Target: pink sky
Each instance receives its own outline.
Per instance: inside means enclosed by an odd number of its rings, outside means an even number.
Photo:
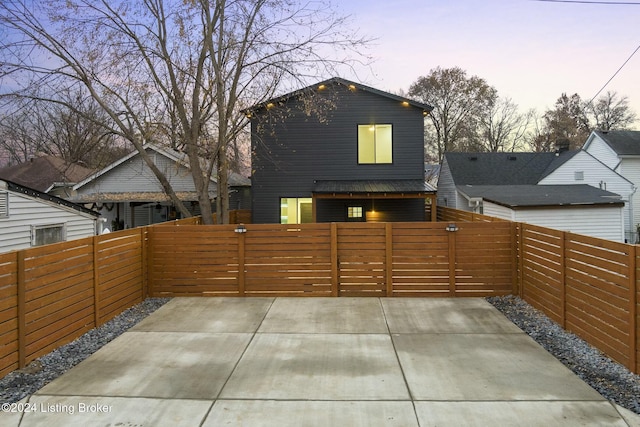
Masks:
[[[523,111],[533,107],[540,113],[551,107],[563,92],[570,94],[578,93],[583,100],[589,100],[599,91],[640,44],[640,5],[617,5],[553,3],[530,0],[397,0],[392,2],[380,0],[351,0],[340,3],[338,7],[341,13],[352,14],[353,23],[363,34],[377,38],[369,52],[375,59],[371,71],[362,69],[357,76],[344,74],[344,78],[359,79],[376,88],[393,92],[407,90],[413,82],[437,66],[444,68],[459,66],[470,75],[477,75],[496,88],[501,96],[510,97]],[[640,118],[640,53],[639,51],[605,89],[628,97],[632,108]],[[640,129],[640,119],[635,128]]]

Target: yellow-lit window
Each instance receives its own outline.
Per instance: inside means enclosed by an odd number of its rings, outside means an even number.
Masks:
[[[392,124],[373,124],[371,125],[358,125],[358,162],[361,164],[388,164],[392,163]]]
[[[348,218],[353,220],[357,219],[361,219],[363,216],[363,210],[362,206],[349,206],[347,209],[347,214]]]
[[[281,224],[294,224],[309,223],[313,222],[312,202],[312,198],[281,198],[280,209]]]

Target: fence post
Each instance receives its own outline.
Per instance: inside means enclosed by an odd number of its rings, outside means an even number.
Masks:
[[[512,261],[512,286],[511,295],[518,295],[518,288],[519,284],[518,280],[519,274],[519,264],[518,241],[518,224],[514,222],[511,222],[511,239]]]
[[[238,237],[238,292],[239,296],[245,296],[245,288],[246,284],[245,279],[245,244],[245,240],[246,232],[237,232],[236,234]]]
[[[337,223],[333,222],[330,225],[330,246],[331,268],[331,297],[339,297],[338,283],[339,285],[338,270],[338,266],[339,262],[338,257],[337,230]]]
[[[519,259],[519,273],[518,277],[519,287],[519,298],[524,299],[525,282],[524,281],[524,265],[525,255],[524,250],[525,228],[525,223],[518,223],[519,227],[519,239],[518,243]]]
[[[449,269],[449,290],[450,296],[456,296],[456,231],[448,231],[448,247]]]
[[[23,250],[17,251],[17,276],[18,324],[18,368],[21,369],[26,366],[26,295],[25,272],[25,254]]]
[[[566,305],[567,307],[566,298],[566,242],[568,233],[562,231],[559,245],[560,259],[560,263],[559,267],[560,273],[560,298],[561,310],[560,314],[561,318],[561,325],[563,329],[566,329]]]
[[[150,227],[141,227],[140,232],[141,256],[141,276],[141,299],[142,301],[146,300],[149,296],[148,289],[148,279],[147,275],[148,271],[147,265],[148,259],[147,250],[148,252],[148,241],[147,243],[148,229]]]
[[[99,279],[98,240],[98,236],[93,236],[92,242],[93,244],[93,280],[94,302],[94,325],[96,328],[100,326],[100,309],[99,286]]]
[[[153,236],[154,232],[154,227],[146,227],[143,241],[145,242],[143,248],[143,257],[142,261],[143,265],[142,272],[143,270],[143,292],[145,292],[147,297],[155,297],[153,272],[155,271],[149,264],[153,263],[154,259],[154,240]]]
[[[392,223],[388,221],[385,225],[385,275],[386,287],[385,296],[389,297],[393,295],[393,238]]]
[[[630,330],[629,345],[630,349],[629,360],[629,370],[637,374],[640,372],[640,368],[637,364],[637,348],[638,336],[637,313],[637,303],[636,266],[636,245],[629,245],[629,300],[629,322]]]

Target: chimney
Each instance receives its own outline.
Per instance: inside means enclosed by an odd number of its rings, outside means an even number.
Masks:
[[[558,154],[569,150],[570,148],[570,142],[568,139],[564,138],[556,140],[556,145],[555,143],[556,148],[555,152]]]

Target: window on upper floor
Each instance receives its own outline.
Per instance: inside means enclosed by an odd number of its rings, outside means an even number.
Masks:
[[[280,218],[282,224],[292,224],[313,223],[312,198],[280,198]]]
[[[358,125],[358,164],[392,164],[392,124],[371,124],[369,125]]]

